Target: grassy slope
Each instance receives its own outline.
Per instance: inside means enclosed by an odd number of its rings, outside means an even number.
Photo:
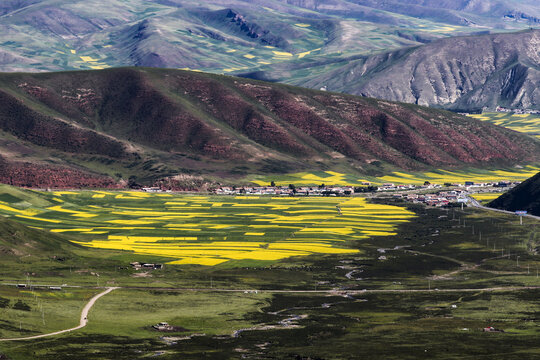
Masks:
[[[489,203],[489,206],[510,211],[520,211],[525,210],[534,215],[540,216],[540,172],[526,181]]]
[[[178,6],[173,2],[131,0],[107,2],[107,11],[95,10],[102,8],[103,0],[75,1],[60,4],[55,0],[43,0],[25,7],[6,4],[5,15],[0,22],[5,29],[0,49],[5,52],[2,67],[4,71],[37,71],[76,69],[91,69],[131,65],[160,66],[197,69],[221,73],[225,72],[253,70],[269,64],[287,64],[292,60],[300,64],[323,59],[334,61],[353,55],[373,51],[393,49],[459,33],[469,33],[492,28],[524,28],[528,24],[517,21],[504,21],[499,13],[495,18],[486,13],[477,16],[466,12],[451,13],[433,10],[407,16],[398,8],[381,10],[358,6],[352,2],[342,1],[332,10],[332,5],[318,8],[304,3],[273,1],[248,2],[232,0],[217,3],[210,1],[182,1]],[[236,25],[223,13],[222,9],[231,9],[242,17],[248,29],[240,29],[241,24]],[[483,27],[465,26],[454,22],[460,15]],[[277,54],[273,51],[290,53],[295,56]]]

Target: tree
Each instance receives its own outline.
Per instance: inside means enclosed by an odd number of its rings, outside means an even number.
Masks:
[[[425,181],[424,184],[424,186],[430,185],[432,184],[428,181]]]
[[[274,181],[271,181],[270,186],[272,187],[276,187],[276,185]]]

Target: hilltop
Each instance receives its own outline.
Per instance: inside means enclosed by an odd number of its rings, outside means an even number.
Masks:
[[[513,189],[505,193],[498,198],[489,203],[488,206],[511,211],[516,211],[525,210],[534,215],[540,216],[540,173],[520,184]]]
[[[534,162],[539,158],[540,142],[516,132],[449,112],[412,105],[312,90],[239,78],[177,70],[129,68],[107,70],[36,74],[0,74],[0,143],[1,163],[0,181],[19,186],[58,187],[115,187],[120,179],[149,182],[180,174],[175,181],[197,183],[203,176],[219,179],[258,174],[284,173],[305,170],[340,170],[348,173],[381,174],[390,169],[415,170],[437,168],[479,167]]]

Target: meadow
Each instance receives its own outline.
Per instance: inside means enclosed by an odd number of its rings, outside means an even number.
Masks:
[[[319,254],[361,254],[360,250],[349,247],[351,242],[363,240],[373,236],[395,236],[397,226],[416,215],[402,207],[370,203],[364,198],[307,198],[240,196],[234,197],[222,197],[157,193],[153,194],[137,191],[110,192],[106,191],[54,191],[50,192],[33,192],[40,201],[34,205],[15,195],[0,195],[0,213],[29,227],[67,236],[74,243],[93,248],[128,251],[152,257],[158,256],[168,259],[168,264],[184,265],[189,264],[212,266],[225,263],[243,265],[250,262],[261,264],[267,264],[291,257]]]
[[[436,358],[487,358],[496,355],[509,359],[532,358],[539,355],[537,317],[540,312],[538,297],[539,278],[535,275],[539,263],[534,251],[540,242],[535,219],[524,219],[524,226],[514,216],[471,209],[438,209],[406,204],[390,199],[371,199],[373,205],[403,207],[416,215],[400,223],[394,231],[399,235],[373,236],[353,242],[362,253],[326,254],[320,253],[283,259],[278,263],[239,267],[211,266],[168,266],[149,275],[152,282],[144,285],[145,278],[136,278],[140,285],[132,283],[134,271],[119,271],[107,277],[100,271],[102,279],[122,287],[97,302],[89,317],[87,328],[66,335],[17,343],[0,343],[0,352],[12,359],[36,359],[107,358],[130,359],[157,357],[164,359],[239,358],[315,358],[338,359],[351,357],[401,359]],[[0,337],[35,334],[75,323],[77,310],[92,294],[103,290],[94,288],[66,288],[56,292],[46,289],[32,291],[0,285],[0,298],[11,301],[7,307],[1,308]],[[156,332],[150,326],[163,320],[179,328],[171,333]],[[65,200],[63,209],[80,194],[44,194]],[[71,284],[79,279],[68,271],[58,276]],[[481,329],[489,325],[501,329],[505,333],[484,333]],[[30,311],[15,309],[14,304],[19,300],[30,306]],[[32,192],[26,200],[31,204],[33,195],[43,200],[43,194]],[[173,289],[164,287],[180,284],[187,287]],[[230,292],[234,288],[259,290]],[[97,253],[103,250],[88,248]]]

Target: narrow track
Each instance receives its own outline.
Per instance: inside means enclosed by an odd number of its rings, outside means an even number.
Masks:
[[[26,337],[15,338],[5,339],[0,339],[0,341],[17,341],[37,339],[57,335],[74,331],[82,328],[86,326],[88,322],[88,314],[90,310],[94,305],[97,300],[103,296],[104,296],[118,288],[116,287],[109,287],[104,291],[96,295],[86,304],[81,313],[79,326],[72,328],[58,331],[50,333],[32,336]]]

